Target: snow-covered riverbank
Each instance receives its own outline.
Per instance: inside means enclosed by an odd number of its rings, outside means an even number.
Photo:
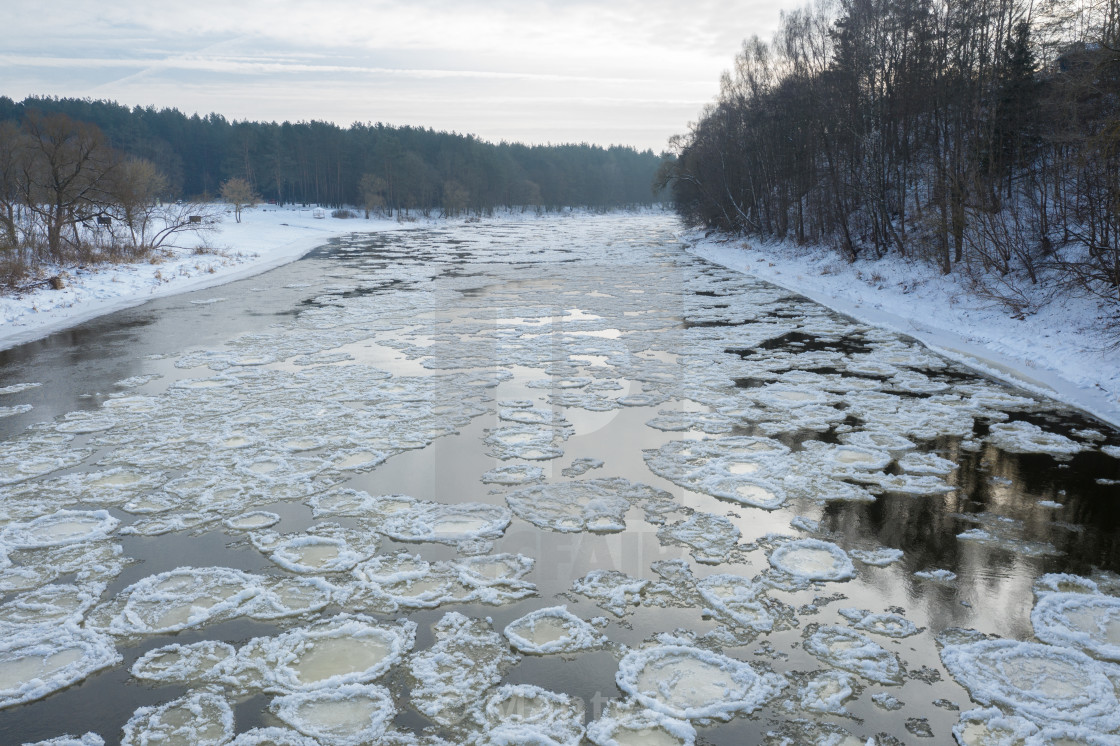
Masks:
[[[391,230],[411,225],[387,219],[359,219],[315,218],[311,208],[266,206],[244,211],[240,224],[228,213],[215,232],[205,235],[183,234],[174,256],[163,261],[101,266],[89,269],[65,269],[63,290],[41,287],[19,294],[0,294],[0,349],[10,348],[107,313],[143,303],[158,297],[211,287],[262,272],[294,260],[336,236],[354,231]]]
[[[1098,303],[1087,297],[1067,297],[1019,320],[1010,311],[967,290],[960,275],[942,276],[934,267],[915,261],[889,260],[849,262],[815,248],[717,237],[703,238],[700,232],[686,232],[682,236],[696,255],[784,287],[859,320],[913,337],[936,351],[991,376],[1056,399],[1120,427],[1120,333],[1106,329]]]

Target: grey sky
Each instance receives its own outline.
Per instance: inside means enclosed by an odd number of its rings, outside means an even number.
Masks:
[[[661,151],[672,134],[682,132],[717,91],[720,72],[728,68],[744,37],[757,33],[766,38],[777,25],[780,9],[801,4],[787,0],[696,0],[686,3],[657,0],[606,2],[423,0],[413,2],[254,0],[159,2],[59,0],[41,4],[18,0],[5,11],[7,29],[0,44],[0,93],[16,99],[35,94],[113,99],[127,105],[173,106],[188,113],[216,111],[232,119],[362,121],[415,125],[532,143],[586,141],[605,145],[619,143]]]

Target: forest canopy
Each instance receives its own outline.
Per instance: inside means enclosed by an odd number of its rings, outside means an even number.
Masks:
[[[346,128],[325,122],[274,122],[230,121],[218,114],[188,116],[176,109],[130,108],[110,101],[32,96],[20,102],[0,96],[0,121],[23,122],[31,111],[42,115],[61,114],[99,129],[109,147],[129,156],[151,162],[167,180],[167,198],[217,197],[223,183],[232,178],[245,179],[262,198],[282,203],[366,206],[384,211],[480,211],[512,206],[612,208],[653,203],[650,187],[660,159],[651,151],[639,152],[630,147],[580,144],[536,146],[502,142],[495,145],[472,136],[415,127],[396,127],[378,123],[355,123]]]
[[[677,210],[691,224],[724,231],[829,246],[849,260],[893,256],[926,258],[946,273],[959,270],[985,279],[983,290],[1012,305],[1025,301],[1024,285],[1073,283],[1120,305],[1120,0],[835,0],[785,14],[772,41],[749,38],[721,82],[721,92],[686,133],[673,139],[672,157],[663,162],[656,182],[670,186]]]

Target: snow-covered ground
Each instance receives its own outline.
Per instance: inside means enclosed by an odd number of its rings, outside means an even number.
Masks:
[[[701,237],[700,233],[686,232],[681,235],[697,255],[795,291],[859,320],[912,336],[937,351],[985,373],[1065,402],[1120,427],[1120,348],[1101,321],[1101,312],[1092,299],[1072,297],[1049,305],[1037,313],[1018,320],[1000,306],[976,297],[955,274],[943,278],[932,266],[903,260],[848,263],[831,254],[786,244]],[[16,295],[0,295],[0,350],[15,346],[89,319],[166,295],[208,287],[255,274],[294,260],[333,237],[353,231],[394,230],[416,225],[385,219],[316,219],[311,208],[265,206],[244,212],[241,224],[228,214],[215,234],[189,238],[175,257],[159,263],[126,264],[89,270],[69,270],[65,290],[42,288]],[[205,254],[191,250],[200,244],[210,248]]]
[[[62,291],[43,286],[20,294],[0,294],[0,350],[12,347],[111,312],[139,304],[158,297],[209,287],[256,274],[297,259],[335,236],[354,231],[391,230],[411,225],[387,219],[340,219],[329,216],[315,219],[312,208],[265,206],[243,211],[240,224],[231,213],[224,215],[215,233],[180,235],[174,257],[158,262],[101,266],[85,270],[66,269]]]
[[[696,255],[776,284],[864,322],[911,336],[938,352],[989,375],[1058,400],[1120,427],[1120,333],[1106,327],[1101,309],[1093,298],[1072,296],[1048,304],[1038,312],[1020,319],[994,302],[975,296],[959,275],[943,276],[931,265],[898,259],[849,263],[823,250],[784,243],[710,237],[691,231],[681,235]]]

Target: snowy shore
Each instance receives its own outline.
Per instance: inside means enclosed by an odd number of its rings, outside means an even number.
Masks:
[[[769,281],[859,320],[915,338],[933,350],[988,375],[1087,412],[1120,428],[1120,332],[1106,328],[1099,305],[1089,297],[1071,297],[1046,305],[1039,312],[1019,319],[1006,309],[969,291],[959,275],[942,276],[934,267],[917,261],[891,260],[846,262],[821,250],[787,244],[704,236],[691,230],[682,234],[692,253],[729,268]]]
[[[100,266],[87,270],[66,269],[64,290],[41,287],[20,294],[0,294],[0,351],[97,317],[160,297],[214,286],[260,273],[293,261],[336,236],[356,231],[393,230],[409,225],[386,219],[359,219],[315,218],[312,208],[266,206],[244,211],[238,224],[231,213],[224,216],[215,233],[201,235],[183,234],[173,257],[159,262]]]
[[[1063,402],[1120,427],[1120,349],[1101,321],[1099,307],[1089,298],[1071,298],[1047,306],[1040,312],[1019,320],[997,305],[975,297],[957,275],[942,276],[932,267],[918,262],[886,261],[848,263],[819,251],[784,244],[709,238],[691,230],[680,235],[696,255],[781,286],[862,321],[913,337],[936,351],[994,377]],[[95,317],[163,296],[209,287],[256,274],[294,260],[336,236],[352,232],[396,230],[417,225],[385,219],[315,218],[311,208],[265,206],[244,212],[241,224],[228,215],[215,234],[189,238],[175,257],[157,264],[141,263],[69,271],[64,290],[42,288],[16,295],[0,295],[0,349],[7,349]],[[203,254],[193,251],[199,245],[209,247]]]

